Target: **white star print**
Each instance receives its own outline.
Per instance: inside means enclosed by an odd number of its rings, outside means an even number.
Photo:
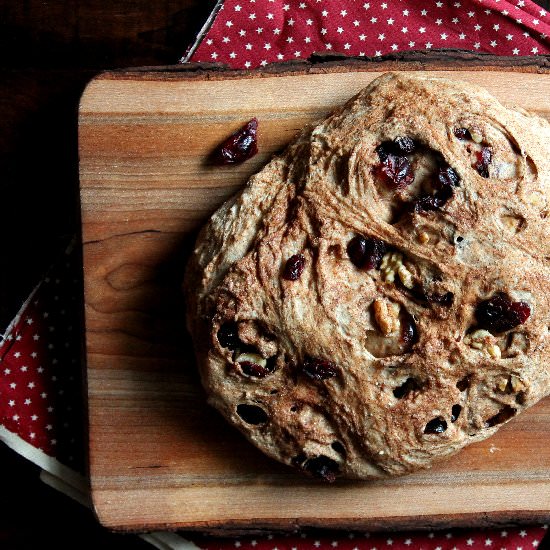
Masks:
[[[17,422],[19,419],[20,418],[19,415],[15,414],[17,415],[13,415],[12,418],[13,420]]]
[[[246,30],[242,29],[239,31],[239,35],[242,37],[244,37],[246,34]]]
[[[323,10],[321,13],[323,17],[327,17],[328,16],[328,12],[327,10]]]
[[[446,40],[448,37],[449,36],[445,33],[443,33],[440,35],[442,40]]]
[[[455,17],[455,18],[452,19],[452,23],[456,24],[459,23],[459,19]]]
[[[242,7],[240,5],[236,5],[234,8],[235,11],[237,12],[241,11]]]
[[[25,398],[24,404],[26,405],[30,405],[32,402],[33,401],[29,398],[27,398],[26,400]]]
[[[497,31],[500,29],[500,25],[499,24],[495,24],[494,26],[493,24],[493,28],[496,32]]]
[[[394,51],[397,51],[398,49],[398,45],[396,44],[392,44],[391,48],[393,52]]]
[[[14,400],[10,400],[8,403],[9,406],[11,407],[15,406],[15,402]]]
[[[362,6],[366,9],[364,10],[368,10],[370,7],[370,3],[366,3]]]
[[[443,2],[438,1],[437,3],[436,1],[436,5],[439,9],[440,8],[443,6]]]
[[[10,383],[10,387],[11,389],[15,389],[17,385],[16,383]]]
[[[386,544],[391,546],[393,544],[393,540],[391,539],[387,539]]]
[[[345,43],[347,44],[344,44],[344,48],[345,50],[349,50],[351,46],[349,43]]]
[[[491,546],[492,544],[492,540],[489,538],[488,537],[485,541],[485,546]]]
[[[471,11],[467,13],[468,17],[472,18],[473,17],[475,16],[475,12]]]
[[[375,23],[379,20],[375,17],[371,18],[371,23]]]
[[[332,49],[332,45],[331,43],[327,43],[326,45],[325,43],[325,47],[327,50],[331,50]]]
[[[539,25],[540,21],[538,19],[534,19],[533,22],[534,25]]]
[[[426,49],[431,49],[433,45],[433,44],[429,42],[425,44]]]
[[[257,34],[261,34],[263,32],[263,28],[262,27],[258,27],[256,30]]]
[[[393,25],[394,21],[394,19],[393,18],[389,18],[387,21],[388,26],[389,25]]]
[[[404,34],[408,33],[408,29],[407,27],[403,27],[401,30],[402,33]]]
[[[331,544],[332,547],[338,547],[338,541],[332,541]]]
[[[409,43],[409,47],[411,47],[411,48],[415,46],[415,42],[414,41],[410,41]]]
[[[25,365],[23,366],[19,369],[23,372],[27,372],[28,368],[29,367]]]
[[[426,32],[426,28],[425,27],[421,27],[420,29],[419,27],[419,32],[422,34]]]
[[[421,9],[421,14],[422,16],[426,16],[428,12],[426,11],[428,10],[423,9],[422,11]]]
[[[304,39],[304,40],[306,43],[310,43],[311,42],[311,38],[308,36],[307,35]]]
[[[508,34],[507,36],[506,34],[506,38],[507,40],[511,40],[513,39],[513,35],[512,34]]]
[[[538,53],[538,49],[539,48],[536,47],[532,48],[531,52],[534,54],[537,54]]]
[[[381,8],[385,10],[388,7],[386,3],[382,3],[381,6]]]
[[[467,36],[463,33],[462,32],[459,36],[460,40],[464,40],[466,37]]]
[[[274,28],[276,29],[273,29],[273,33],[276,35],[279,35],[281,31],[282,30],[278,28]]]
[[[375,57],[380,57],[382,54],[382,52],[380,51],[376,51],[375,53]]]
[[[477,23],[474,27],[475,30],[477,31],[481,30],[482,26],[478,24]]]
[[[19,358],[21,355],[21,353],[19,352],[15,352],[14,355],[15,358]]]
[[[466,543],[468,546],[472,546],[474,542],[475,541],[471,538],[469,538],[466,542]]]
[[[228,27],[232,27],[233,26],[233,22],[230,20],[229,19],[226,23],[227,28]]]
[[[340,14],[343,18],[344,17],[347,15],[347,11],[345,10],[341,10]]]
[[[497,42],[498,41],[494,40],[490,42],[490,44],[492,47],[496,47],[497,46]]]
[[[436,22],[436,23],[439,27],[443,22],[442,19],[437,19]]]
[[[287,22],[289,26],[293,26],[295,22],[296,21],[292,18],[290,18]]]
[[[271,49],[271,44],[269,43],[265,43],[264,45],[264,49],[269,50]]]
[[[34,413],[31,417],[32,422],[33,421],[36,421],[38,418],[39,417],[35,414]]]
[[[385,39],[385,35],[382,33],[383,34],[379,34],[378,39],[382,41]]]
[[[342,27],[338,27],[337,30],[338,33],[341,34],[345,31],[344,30]]]
[[[362,42],[363,41],[366,39],[366,35],[365,34],[361,34],[360,36],[359,34],[359,38]]]
[[[32,431],[29,435],[30,438],[33,439],[35,438],[35,433],[33,432]]]
[[[474,47],[475,49],[479,49],[481,46],[480,42],[476,42],[474,45]]]
[[[229,55],[229,56],[231,59],[235,59],[236,58],[236,54],[235,52],[231,52]]]
[[[360,22],[357,20],[356,19],[353,23],[355,27],[359,26]]]
[[[412,544],[412,540],[409,538],[405,540],[404,543],[405,545],[410,546]]]

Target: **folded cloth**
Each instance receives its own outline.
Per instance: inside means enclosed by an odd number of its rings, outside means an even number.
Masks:
[[[454,48],[504,55],[533,55],[550,53],[550,16],[546,10],[529,0],[474,0],[417,2],[413,0],[358,1],[326,0],[226,0],[204,30],[182,61],[213,62],[223,63],[238,69],[254,68],[276,62],[307,58],[313,53],[340,53],[352,56],[380,56],[402,51]]]

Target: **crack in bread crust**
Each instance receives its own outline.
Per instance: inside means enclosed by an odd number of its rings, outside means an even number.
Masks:
[[[500,425],[550,393],[549,329],[550,295],[550,247],[548,213],[550,200],[550,125],[542,120],[504,106],[483,90],[469,84],[403,73],[385,73],[319,125],[305,130],[290,146],[250,180],[244,190],[218,210],[200,234],[184,280],[188,306],[188,327],[193,337],[200,373],[211,404],[269,456],[330,480],[336,476],[365,479],[409,473],[493,434]],[[476,324],[476,306],[499,292],[530,307],[527,321],[501,333],[492,333]],[[413,140],[417,148],[400,163],[415,173],[414,182],[396,186],[380,171],[384,153],[378,146],[397,147],[394,140],[404,136]],[[375,268],[363,269],[350,261],[347,245],[356,235],[385,243],[387,255]],[[281,277],[288,258],[303,254],[305,266],[296,281]],[[429,204],[438,190],[445,190],[445,201],[435,209],[414,207],[420,196]],[[475,168],[484,147],[490,148],[490,164]]]

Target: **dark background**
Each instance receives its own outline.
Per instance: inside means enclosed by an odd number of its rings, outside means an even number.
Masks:
[[[79,227],[77,129],[77,111],[79,98],[87,82],[101,70],[130,66],[175,64],[191,43],[215,4],[213,0],[0,0],[0,247],[0,335],[54,258],[62,250]],[[91,512],[43,484],[38,478],[39,469],[0,444],[1,486],[0,495],[0,546],[1,550],[28,549],[43,546],[53,548],[101,549],[153,548],[133,535],[114,535],[98,526]],[[539,4],[550,10],[550,0],[538,0]]]

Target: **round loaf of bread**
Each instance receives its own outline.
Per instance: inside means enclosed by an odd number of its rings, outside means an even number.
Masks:
[[[248,182],[245,189],[219,209],[200,233],[184,282],[188,311],[188,327],[193,337],[200,374],[211,403],[256,446],[275,459],[332,482],[336,477],[367,479],[409,473],[494,434],[500,426],[550,393],[549,317],[550,307],[550,124],[536,116],[504,106],[485,91],[470,84],[408,73],[388,73],[377,79],[327,119],[304,132]]]

